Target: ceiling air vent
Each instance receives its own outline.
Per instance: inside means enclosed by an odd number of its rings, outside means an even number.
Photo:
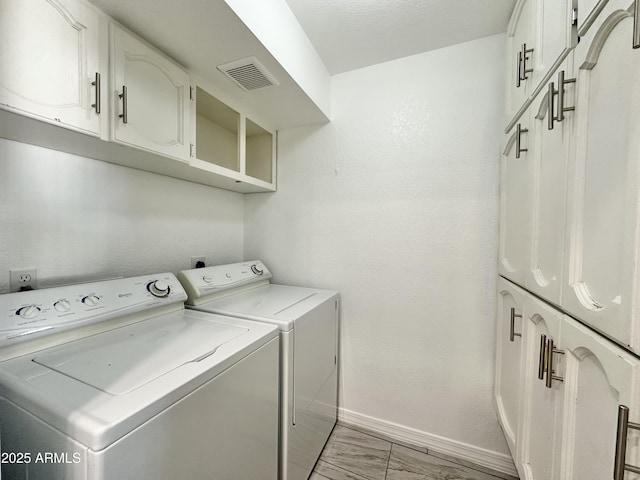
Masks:
[[[218,69],[236,83],[241,89],[249,91],[274,85],[279,85],[279,83],[254,56],[217,66]]]

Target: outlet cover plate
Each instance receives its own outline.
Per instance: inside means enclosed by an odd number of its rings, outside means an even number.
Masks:
[[[29,290],[33,290],[37,289],[37,270],[34,266],[33,268],[23,268],[10,270],[10,291],[11,293]]]

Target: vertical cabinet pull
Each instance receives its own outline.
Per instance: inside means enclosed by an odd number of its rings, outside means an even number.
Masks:
[[[516,159],[520,158],[522,152],[527,152],[527,149],[522,149],[521,135],[528,132],[528,129],[524,128],[522,128],[520,123],[518,123],[516,129],[516,146],[515,144],[516,151],[515,155]]]
[[[516,86],[520,88],[522,81],[528,79],[528,73],[534,72],[532,68],[527,68],[527,60],[530,60],[529,54],[535,50],[532,48],[528,50],[525,42],[522,46],[520,53],[518,51],[517,74],[517,79]]]
[[[633,429],[640,430],[640,424],[634,423],[628,421],[629,409],[626,405],[619,405],[618,412],[618,417],[616,441],[613,480],[623,480],[625,471],[628,471],[640,474],[640,468],[626,464],[626,456],[627,436],[629,428]]]
[[[514,342],[516,336],[521,337],[521,334],[515,332],[515,319],[518,318],[522,318],[522,314],[516,314],[515,312],[515,308],[512,307],[510,310],[510,342]]]
[[[95,80],[90,84],[95,87],[95,102],[90,106],[95,109],[96,114],[100,115],[101,111],[101,77],[100,73],[96,72],[95,75]]]
[[[555,372],[553,366],[553,354],[560,354],[564,355],[564,351],[555,348],[554,342],[551,338],[547,340],[546,351],[546,380],[545,384],[547,388],[552,388],[552,384],[553,380],[560,381],[564,380],[561,376],[554,375]]]
[[[123,100],[122,109],[122,114],[119,115],[120,118],[122,118],[123,123],[126,124],[128,123],[127,99],[127,87],[123,85],[122,89],[122,93],[117,96]]]
[[[544,374],[546,370],[546,363],[547,357],[546,353],[547,343],[547,339],[546,335],[541,335],[540,340],[539,360],[538,369],[538,380],[544,380]]]
[[[635,0],[634,5],[634,15],[633,38],[633,43],[632,45],[634,49],[640,48],[640,10],[639,12],[640,2],[637,0]]]
[[[564,113],[570,111],[574,111],[576,107],[565,107],[565,93],[564,89],[565,85],[577,82],[575,78],[569,79],[565,79],[565,71],[561,70],[558,74],[558,90],[555,89],[555,83],[551,82],[548,87],[548,129],[551,130],[554,128],[554,121],[561,122],[564,120]],[[554,98],[557,95],[557,104],[558,102],[557,114],[555,113]]]

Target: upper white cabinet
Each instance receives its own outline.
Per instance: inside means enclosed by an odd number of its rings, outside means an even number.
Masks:
[[[107,68],[108,62],[106,20],[95,7],[78,0],[0,0],[0,101],[0,106],[45,121],[76,129],[94,135],[101,135],[108,113],[106,97],[108,75]]]
[[[507,29],[507,49],[508,59],[506,112],[509,118],[520,113],[531,97],[535,97],[542,86],[570,50],[577,42],[577,12],[575,0],[519,0],[516,4]]]
[[[525,339],[522,335],[524,323],[523,309],[526,292],[515,285],[499,277],[498,282],[498,307],[496,353],[495,402],[499,420],[512,455],[515,459],[516,453],[518,422],[520,415],[520,393],[522,346]]]
[[[190,158],[190,83],[189,74],[181,67],[133,35],[112,23],[111,30],[112,62],[112,103],[113,107],[112,122],[112,139],[116,141],[186,161]]]
[[[498,270],[501,275],[524,287],[529,262],[530,216],[529,198],[530,186],[530,159],[531,133],[529,127],[529,118],[525,115],[508,136],[501,158],[499,249],[499,261]]]
[[[640,353],[640,329],[638,323],[638,308],[640,304],[639,276],[640,222],[640,114],[640,50],[632,50],[633,21],[632,8],[609,11],[594,24],[575,50],[575,65],[577,73],[576,125],[569,187],[567,242],[565,252],[566,269],[562,300],[564,309],[635,351]]]

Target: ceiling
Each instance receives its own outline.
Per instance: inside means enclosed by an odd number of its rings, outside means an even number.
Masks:
[[[286,0],[331,75],[492,35],[504,32],[516,0]]]

